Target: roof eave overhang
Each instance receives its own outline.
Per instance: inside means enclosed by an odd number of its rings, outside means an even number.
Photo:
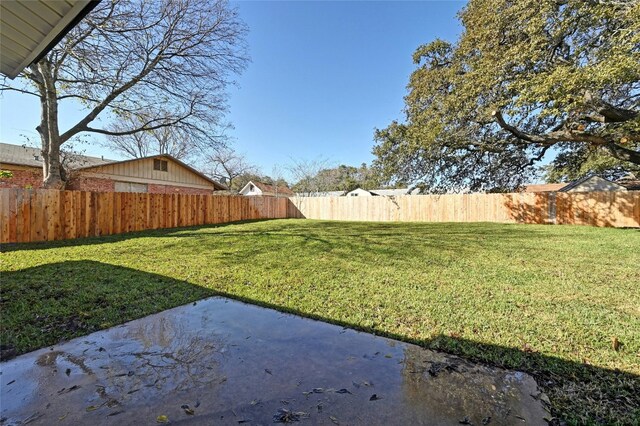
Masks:
[[[19,65],[6,73],[8,78],[13,79],[19,75],[23,70],[33,63],[37,62],[41,59],[74,27],[92,10],[96,7],[100,0],[78,0],[76,4],[62,17],[49,33],[45,35],[35,48],[26,56]],[[25,2],[25,6],[28,7],[29,2]]]

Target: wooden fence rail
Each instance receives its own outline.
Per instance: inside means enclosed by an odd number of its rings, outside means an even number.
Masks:
[[[47,241],[117,234],[143,230],[223,223],[253,219],[287,218],[293,214],[289,212],[290,202],[285,198],[273,198],[183,194],[105,193],[77,191],[10,189],[2,188],[0,192],[0,243]]]
[[[469,194],[419,195],[388,197],[383,196],[365,197],[297,197],[291,199],[295,207],[292,211],[296,216],[311,219],[365,221],[474,222],[485,222],[544,224],[574,224],[616,227],[640,227],[640,191],[622,192],[554,193]]]
[[[392,197],[307,197],[283,198],[174,194],[122,193],[16,189],[1,188],[0,193],[0,243],[48,241],[115,234],[153,229],[224,223],[252,219],[293,218],[364,221],[470,222],[532,223],[576,224],[617,227],[640,227],[640,191],[618,192],[419,195]]]

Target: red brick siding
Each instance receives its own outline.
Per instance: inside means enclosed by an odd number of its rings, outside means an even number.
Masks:
[[[95,192],[114,192],[115,188],[114,181],[109,179],[100,178],[84,176],[76,176],[72,178],[68,181],[66,185],[66,189],[71,190],[75,190]]]
[[[167,185],[161,185],[149,183],[148,186],[148,193],[169,193],[192,194],[206,194],[210,195],[213,193],[213,189],[196,188],[179,186]]]
[[[42,171],[38,169],[28,170],[13,170],[5,167],[4,170],[10,170],[13,175],[11,178],[4,178],[0,179],[0,187],[7,188],[32,188],[37,189],[42,186],[43,180]]]

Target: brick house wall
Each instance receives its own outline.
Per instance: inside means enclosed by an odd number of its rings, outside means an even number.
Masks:
[[[167,185],[151,184],[151,182],[148,186],[148,193],[166,193],[189,194],[199,194],[210,195],[215,192],[211,189],[198,188]]]
[[[11,178],[4,178],[0,179],[0,187],[5,188],[29,188],[38,189],[42,187],[43,179],[41,169],[31,169],[13,170],[9,167],[4,167],[3,170],[10,170],[13,175]]]
[[[82,176],[74,176],[67,182],[66,187],[67,190],[74,190],[96,192],[115,192],[115,184],[113,180],[109,179],[99,178],[80,175]]]

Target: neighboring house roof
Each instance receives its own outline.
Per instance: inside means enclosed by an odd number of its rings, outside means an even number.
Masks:
[[[41,168],[43,161],[42,153],[40,148],[36,148],[23,145],[16,145],[4,143],[0,143],[0,163],[19,165]],[[99,157],[95,157],[73,154],[68,160],[69,167],[74,168],[88,167],[93,166],[116,162],[116,160],[110,160]]]
[[[560,190],[568,184],[566,183],[554,183],[550,184],[539,184],[525,185],[522,192],[554,192]]]
[[[412,195],[416,195],[420,193],[420,189],[415,188],[410,191],[410,188],[383,189],[378,189],[366,190],[361,188],[357,188],[353,190],[346,193],[347,196],[352,195],[366,193],[370,194],[372,196],[391,196]]]
[[[76,154],[72,154],[67,162],[67,166],[72,169],[79,170],[88,170],[110,164],[119,164],[155,158],[165,158],[177,163],[188,170],[209,182],[218,190],[226,190],[228,188],[185,163],[169,155],[165,154],[156,155],[119,161]],[[0,143],[0,163],[26,166],[30,167],[41,168],[43,160],[40,148]]]
[[[238,192],[242,193],[246,193],[245,189],[249,188],[251,184],[256,187],[261,191],[262,195],[274,195],[293,196],[295,195],[293,191],[287,187],[283,186],[279,186],[271,185],[261,182],[255,181],[250,181]]]
[[[295,195],[293,191],[287,187],[283,186],[279,186],[266,184],[262,182],[252,182],[255,186],[259,188],[263,193],[267,193],[276,194],[276,193],[289,196],[293,196]]]
[[[99,1],[81,0],[49,1],[43,0],[34,0],[30,1],[0,1],[0,14],[2,18],[2,24],[0,28],[0,72],[13,80],[24,68],[41,59],[45,55],[85,16],[96,6]]]
[[[590,175],[577,180],[570,183],[559,190],[559,192],[568,192],[575,191],[577,187],[583,186],[585,191],[611,191],[618,190],[625,191],[626,189],[625,187],[616,183],[600,177],[598,176]]]
[[[523,192],[574,192],[578,189],[581,189],[585,191],[614,191],[618,190],[623,191],[629,189],[627,186],[620,181],[616,182],[613,182],[595,175],[590,175],[569,183],[538,184],[526,185],[523,188]],[[630,187],[634,185],[633,180],[630,181]],[[636,181],[639,189],[640,189],[640,181]]]
[[[296,193],[295,195],[299,197],[337,197],[345,195],[346,191],[320,191],[322,192],[306,193]]]
[[[625,187],[627,190],[631,191],[640,190],[640,179],[638,179],[632,174],[629,175],[624,177],[616,181],[615,183]]]
[[[410,188],[398,188],[396,189],[375,189],[368,191],[375,195],[384,196],[389,196],[410,195],[417,195],[421,192],[419,188],[415,188],[410,191]]]

